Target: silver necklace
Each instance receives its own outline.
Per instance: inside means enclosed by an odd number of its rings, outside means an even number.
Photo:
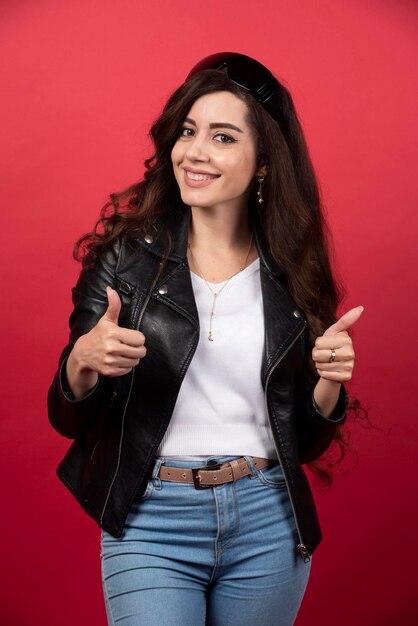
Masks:
[[[200,275],[205,282],[213,297],[212,307],[210,315],[208,341],[214,341],[212,329],[213,318],[215,314],[215,307],[217,300],[217,298],[232,278],[244,270],[247,264],[252,244],[253,234],[251,234],[250,242],[248,250],[245,259],[243,267],[240,268],[239,271],[228,279],[217,292],[213,290],[200,269],[192,252],[191,246],[189,242],[188,245],[193,262],[197,269]]]

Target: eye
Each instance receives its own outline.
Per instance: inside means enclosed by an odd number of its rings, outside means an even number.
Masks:
[[[179,132],[179,136],[184,137],[189,137],[193,136],[194,132],[195,131],[191,128],[187,127],[182,127]]]
[[[215,136],[215,138],[216,140],[221,143],[234,143],[236,140],[233,138],[225,134],[221,133],[220,133]]]

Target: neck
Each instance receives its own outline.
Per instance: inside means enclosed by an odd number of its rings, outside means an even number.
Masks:
[[[217,250],[220,254],[229,252],[239,250],[248,246],[251,236],[247,211],[235,212],[219,212],[209,208],[191,207],[191,219],[189,233],[189,241],[194,249],[199,249],[203,251]]]

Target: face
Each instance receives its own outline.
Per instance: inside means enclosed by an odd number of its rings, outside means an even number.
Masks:
[[[205,95],[195,101],[179,131],[179,135],[171,154],[174,173],[180,189],[181,197],[184,203],[193,207],[214,207],[222,209],[244,209],[247,205],[249,191],[256,176],[262,174],[262,168],[257,168],[256,142],[253,131],[246,120],[248,110],[246,104],[233,93],[222,91]]]

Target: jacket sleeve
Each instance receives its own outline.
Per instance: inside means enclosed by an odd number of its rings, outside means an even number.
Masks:
[[[341,385],[339,397],[335,409],[329,417],[325,417],[317,408],[314,402],[313,395],[314,388],[316,383],[312,384],[308,379],[306,368],[304,373],[300,372],[298,378],[296,389],[297,421],[297,432],[299,448],[299,454],[301,463],[307,463],[313,461],[323,454],[329,447],[337,429],[346,418],[348,403],[348,398],[344,385]],[[305,363],[307,364],[310,357],[310,348],[308,345]]]
[[[111,379],[100,375],[96,386],[85,396],[81,399],[74,399],[68,386],[66,378],[66,365],[67,359],[77,339],[91,330],[97,323],[106,311],[108,304],[106,290],[107,286],[115,287],[115,275],[120,249],[119,242],[107,250],[91,265],[85,263],[76,285],[72,291],[72,297],[74,308],[69,319],[70,332],[69,341],[62,353],[59,360],[59,366],[48,392],[48,415],[51,425],[63,436],[71,438],[78,438],[98,422],[111,393]]]

